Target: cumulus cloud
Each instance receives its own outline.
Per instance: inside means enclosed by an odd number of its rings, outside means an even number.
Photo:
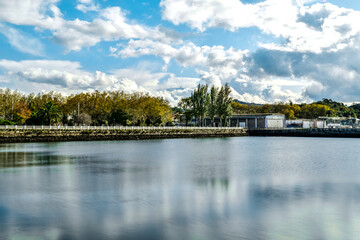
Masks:
[[[248,101],[261,103],[274,100],[283,101],[289,100],[298,101],[302,100],[303,89],[306,84],[297,82],[296,80],[280,80],[283,78],[288,78],[292,76],[291,67],[286,61],[279,61],[276,55],[259,53],[253,54],[248,51],[236,50],[232,48],[226,49],[222,46],[197,46],[192,43],[189,43],[175,47],[162,43],[146,40],[141,40],[135,41],[131,40],[127,46],[119,50],[112,50],[118,55],[122,57],[137,57],[143,55],[155,55],[163,58],[166,65],[172,60],[174,60],[183,67],[194,67],[199,76],[199,82],[219,87],[226,83],[230,83],[233,88],[233,93],[237,98]],[[196,86],[196,82],[192,82],[192,88]],[[296,90],[285,89],[290,86]],[[181,87],[181,82],[176,84]],[[268,53],[272,50],[266,50]]]
[[[78,19],[72,20],[65,20],[60,10],[55,4],[60,0],[14,0],[10,1],[0,1],[0,21],[6,22],[18,25],[28,25],[33,26],[39,29],[46,29],[52,31],[55,42],[65,46],[68,51],[78,51],[85,47],[91,47],[102,41],[115,41],[121,39],[154,39],[165,42],[180,41],[174,34],[159,27],[148,27],[133,23],[128,20],[124,11],[119,7],[112,7],[101,9],[92,1],[84,0],[78,1],[77,9],[83,11],[98,11],[98,16],[92,21],[87,21]]]
[[[119,69],[111,71],[113,75],[114,75],[120,78],[125,78],[131,76],[131,79],[135,81],[140,85],[146,88],[150,89],[157,90],[158,87],[160,83],[161,79],[167,78],[170,75],[166,73],[154,73],[146,69],[132,68],[128,68],[126,69]]]
[[[160,4],[163,10],[163,19],[170,21],[175,24],[187,24],[193,28],[204,31],[208,28],[215,27],[225,28],[231,31],[235,31],[241,28],[256,27],[266,34],[270,34],[276,37],[285,39],[283,44],[266,44],[260,43],[261,47],[275,50],[298,51],[304,52],[309,51],[319,53],[323,51],[336,51],[343,48],[359,35],[360,31],[360,27],[356,23],[360,21],[360,12],[348,9],[338,7],[329,3],[319,3],[308,6],[303,4],[310,2],[308,1],[278,0],[268,0],[255,4],[244,4],[238,0],[214,0],[204,1],[182,0],[162,0]]]
[[[128,45],[121,49],[113,50],[114,54],[123,57],[137,57],[143,55],[155,55],[163,58],[167,65],[172,59],[184,67],[194,68],[198,74],[200,82],[212,85],[219,86],[227,82],[233,87],[235,95],[240,99],[259,102],[286,101],[290,100],[297,102],[316,100],[327,97],[343,101],[350,101],[358,96],[359,89],[358,80],[360,76],[360,68],[357,63],[360,59],[360,51],[354,47],[360,42],[355,42],[345,48],[334,51],[318,53],[289,51],[261,48],[254,52],[236,50],[232,48],[226,49],[221,46],[197,46],[192,43],[178,46],[173,46],[158,42],[141,40],[137,41],[131,40]]]
[[[121,39],[153,39],[164,42],[178,41],[170,36],[169,36],[158,27],[152,28],[147,27],[136,24],[130,24],[126,18],[124,13],[120,7],[110,7],[99,11],[99,17],[90,22],[77,19],[70,21],[66,21],[62,20],[60,26],[54,30],[54,37],[55,41],[65,46],[69,50],[73,50],[78,51],[85,47],[93,46],[102,41],[113,41]]]
[[[360,73],[360,67],[356,64],[360,59],[360,50],[349,46],[336,52],[324,52],[319,54],[313,53],[309,53],[289,52],[276,50],[262,49],[253,54],[253,57],[249,71],[254,78],[267,78],[271,76],[291,79],[295,83],[302,83],[303,99],[313,99],[317,100],[325,97],[335,99],[341,101],[352,101],[358,98],[360,89],[359,85]],[[292,86],[287,86],[288,89]]]
[[[50,85],[55,85],[61,87],[65,91],[73,89],[82,90],[90,90],[94,89],[103,90],[118,90],[128,92],[140,91],[141,92],[147,92],[147,90],[133,81],[127,78],[121,78],[98,71],[91,73],[81,69],[81,64],[77,62],[65,61],[34,60],[22,61],[16,62],[18,61],[0,60],[0,67],[6,71],[6,75],[10,78],[16,78],[17,81],[22,81],[26,87],[26,82],[34,83],[38,83]]]
[[[55,7],[55,4],[59,2],[59,0],[12,0],[10,1],[0,1],[0,21],[8,22],[13,24],[20,25],[35,25],[33,26],[41,25],[48,20],[49,16],[48,16],[47,12]]]
[[[72,93],[82,91],[90,91],[94,90],[107,91],[112,91],[117,90],[127,92],[125,93],[140,92],[149,93],[155,96],[161,96],[169,100],[171,104],[175,105],[186,93],[190,93],[199,81],[199,78],[185,78],[177,77],[173,74],[155,73],[142,69],[120,69],[114,70],[109,73],[98,71],[93,73],[83,70],[80,62],[62,61],[36,60],[16,61],[0,60],[0,69],[4,70],[4,74],[0,75],[0,82],[4,82],[9,83],[16,88],[26,92],[46,90],[54,90],[67,93]]]
[[[193,88],[200,82],[218,86],[228,82],[233,90],[233,96],[239,100],[258,103],[291,100],[295,102],[316,100],[327,97],[342,101],[354,101],[358,97],[360,73],[360,53],[359,49],[360,43],[360,12],[338,7],[332,4],[311,0],[266,0],[253,4],[246,4],[238,0],[161,0],[162,18],[176,24],[185,24],[198,31],[199,36],[209,28],[223,28],[234,32],[242,28],[255,27],[276,38],[278,42],[268,43],[258,42],[259,48],[253,52],[221,46],[196,45],[189,40],[183,42],[178,33],[159,27],[148,27],[129,20],[124,10],[119,7],[102,8],[92,0],[77,0],[76,8],[82,12],[93,11],[91,20],[74,19],[66,20],[57,6],[59,0],[14,0],[0,2],[0,22],[7,22],[0,25],[0,32],[8,38],[10,44],[20,51],[40,56],[41,43],[21,32],[10,24],[34,26],[38,30],[49,30],[54,41],[66,47],[67,51],[78,51],[85,47],[91,47],[102,41],[116,41],[128,38],[127,44],[115,45],[109,48],[112,56],[124,58],[140,58],[146,55],[160,56],[164,62],[163,72],[137,66],[114,70],[107,73],[100,71],[93,73],[84,71],[79,62],[59,61],[0,61],[0,66],[6,74],[0,75],[1,83],[13,78],[21,87],[36,86],[49,88],[89,90],[93,89],[106,90],[145,91],[157,96],[164,96],[174,104],[181,97],[188,96]],[[184,69],[188,68],[197,73],[196,77],[177,76],[166,71],[173,62]]]
[[[76,5],[76,9],[78,9],[80,11],[85,13],[91,11],[97,11],[101,8],[100,7],[97,3],[96,5],[93,0],[77,0],[78,4]]]
[[[126,46],[115,53],[113,48],[113,54],[124,58],[129,57],[138,57],[144,55],[153,55],[160,56],[167,65],[171,59],[173,59],[182,66],[186,67],[191,66],[207,66],[215,68],[219,67],[224,68],[240,68],[244,63],[244,57],[249,51],[236,50],[233,48],[226,49],[222,46],[202,46],[200,47],[190,42],[186,44],[178,46],[178,47],[163,43],[151,40],[130,40]]]

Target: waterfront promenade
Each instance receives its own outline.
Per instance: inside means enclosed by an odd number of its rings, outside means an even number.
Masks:
[[[329,129],[331,128],[318,129],[245,129],[237,127],[200,127],[168,126],[159,127],[151,126],[0,126],[0,143],[31,142],[51,142],[74,141],[88,141],[111,140],[129,140],[152,139],[183,138],[229,137],[253,136],[284,137],[329,137],[352,138],[360,138],[360,129]]]
[[[251,136],[272,136],[295,137],[329,137],[350,138],[360,138],[360,129],[356,128],[347,128],[349,129],[343,128],[314,128],[312,129],[264,129],[248,130],[248,134]]]
[[[0,143],[29,142],[50,142],[73,141],[87,141],[110,140],[126,140],[149,139],[183,138],[225,137],[245,136],[249,133],[245,129],[236,127],[198,127],[166,126],[162,127],[144,126],[0,126]]]

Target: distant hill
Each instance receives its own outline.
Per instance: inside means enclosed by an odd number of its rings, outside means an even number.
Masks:
[[[354,104],[349,107],[350,108],[354,108],[352,109],[360,110],[360,104]]]
[[[333,115],[341,117],[357,117],[359,113],[359,106],[357,105],[355,105],[348,107],[343,103],[341,102],[332,101],[334,100],[324,98],[322,101],[318,101],[314,103],[319,104],[320,104],[328,106],[334,111]]]
[[[259,106],[263,106],[263,104],[250,103],[241,101],[236,99],[233,100],[233,101],[238,103],[241,104],[248,105]]]

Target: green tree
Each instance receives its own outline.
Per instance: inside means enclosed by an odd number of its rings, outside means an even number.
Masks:
[[[198,86],[191,95],[191,99],[193,107],[194,115],[198,120],[199,126],[202,126],[210,99],[208,91],[208,85],[203,85],[199,84]]]
[[[185,119],[185,125],[187,126],[190,121],[191,121],[194,116],[194,111],[192,101],[190,97],[186,97],[181,99],[178,104],[179,108],[183,110],[183,112]]]
[[[227,119],[232,116],[233,113],[232,104],[233,99],[230,97],[231,91],[231,90],[230,86],[226,83],[225,86],[222,86],[219,91],[217,99],[217,106],[218,112],[217,112],[220,119],[220,124],[221,126],[226,125],[228,124]]]
[[[43,124],[50,125],[54,124],[59,122],[61,118],[61,112],[59,107],[52,101],[47,101],[37,112],[37,117],[42,120],[41,121]]]
[[[218,88],[217,88],[214,86],[212,86],[210,90],[209,98],[209,102],[207,112],[209,119],[210,117],[211,122],[211,126],[215,125],[214,124],[214,119],[216,115],[218,112],[217,104],[218,92]]]
[[[333,110],[328,106],[320,104],[312,103],[314,104],[308,104],[301,107],[301,118],[312,119],[319,118],[317,117],[324,116],[329,116],[333,115]]]
[[[25,102],[21,101],[22,102],[17,103],[14,109],[14,121],[18,123],[19,124],[23,124],[27,121],[26,120],[30,118],[32,112],[31,111],[28,106]]]
[[[129,117],[127,113],[121,109],[116,109],[111,112],[111,115],[109,121],[110,123],[124,125],[124,127],[127,123],[127,120],[129,120]]]

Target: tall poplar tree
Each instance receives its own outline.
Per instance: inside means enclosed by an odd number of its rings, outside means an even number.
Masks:
[[[203,85],[199,84],[198,86],[191,95],[191,99],[194,107],[194,114],[195,116],[198,120],[199,126],[201,126],[203,125],[203,121],[205,117],[206,111],[207,113],[207,108],[210,100],[208,90],[208,85]]]
[[[217,113],[220,119],[220,125],[223,126],[228,126],[227,119],[232,116],[233,112],[232,108],[232,104],[231,106],[233,100],[230,96],[231,92],[231,89],[227,82],[225,85],[226,86],[222,86],[219,91],[217,99]]]

